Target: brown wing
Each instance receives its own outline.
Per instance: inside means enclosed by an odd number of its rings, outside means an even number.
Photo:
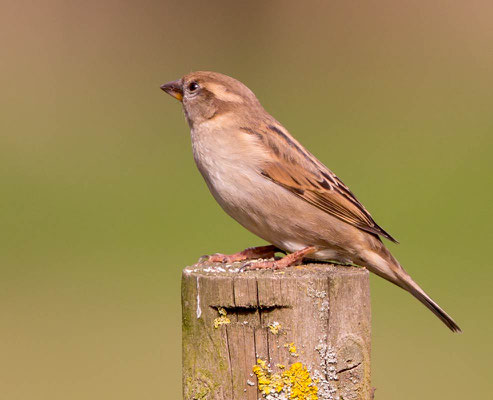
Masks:
[[[368,232],[383,236],[395,243],[399,243],[375,222],[370,214],[345,185],[326,167],[279,126],[271,125],[267,127],[276,136],[271,135],[263,136],[269,138],[266,144],[269,148],[274,149],[273,156],[262,168],[262,175],[285,188],[309,203],[349,224]],[[284,153],[279,149],[287,149]],[[284,140],[284,144],[278,142]]]

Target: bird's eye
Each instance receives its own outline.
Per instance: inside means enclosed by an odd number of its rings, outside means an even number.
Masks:
[[[188,87],[189,91],[192,92],[196,91],[199,87],[198,83],[196,82],[191,82]]]

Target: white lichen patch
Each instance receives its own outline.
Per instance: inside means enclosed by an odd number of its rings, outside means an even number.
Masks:
[[[326,343],[326,335],[319,339],[319,342],[315,349],[318,352],[320,361],[319,365],[319,369],[315,369],[313,374],[314,378],[318,380],[319,394],[320,400],[340,400],[340,397],[337,393],[337,385],[333,382],[338,380],[336,365],[337,365],[337,358],[334,349]]]
[[[307,294],[309,297],[322,299],[326,298],[327,294],[326,291],[323,290],[319,291],[315,289],[313,283],[312,284],[311,282],[307,288]]]
[[[242,272],[241,264],[237,263],[231,264],[221,264],[208,266],[204,268],[197,265],[191,266],[184,269],[184,274],[189,275],[192,273],[206,273],[210,274],[219,273],[237,273]]]
[[[201,272],[212,273],[225,272],[236,273],[241,271],[241,268],[228,264],[223,264],[225,265],[213,266],[200,269],[198,270]]]

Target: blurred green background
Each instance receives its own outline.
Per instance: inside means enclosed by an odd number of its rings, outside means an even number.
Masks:
[[[415,299],[379,278],[372,277],[373,327],[373,382],[378,400],[486,398],[492,394],[491,361],[493,354],[491,235],[493,115],[493,3],[489,1],[334,1],[196,2],[92,0],[42,2],[3,0],[0,15],[1,50],[0,195],[0,398],[9,400],[46,399],[177,399],[181,397],[180,270],[205,253],[236,251],[262,242],[229,218],[216,204],[192,161],[189,132],[178,103],[158,89],[160,84],[202,68],[227,73],[246,83],[273,115],[351,187],[381,225],[400,240],[401,246],[388,245],[416,280],[459,322],[465,334],[453,335]]]

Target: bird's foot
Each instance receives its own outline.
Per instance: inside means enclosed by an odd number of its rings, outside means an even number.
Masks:
[[[205,261],[223,263],[230,263],[239,261],[243,261],[248,259],[267,258],[274,258],[276,252],[281,252],[281,250],[276,247],[272,245],[267,246],[251,247],[237,253],[229,255],[218,253],[213,254],[209,256],[204,256],[198,261]]]
[[[271,269],[276,270],[286,268],[297,264],[302,262],[303,258],[319,250],[314,246],[309,246],[293,253],[289,254],[282,258],[277,260],[264,261],[254,262],[246,264],[244,268],[245,270],[266,269]]]

